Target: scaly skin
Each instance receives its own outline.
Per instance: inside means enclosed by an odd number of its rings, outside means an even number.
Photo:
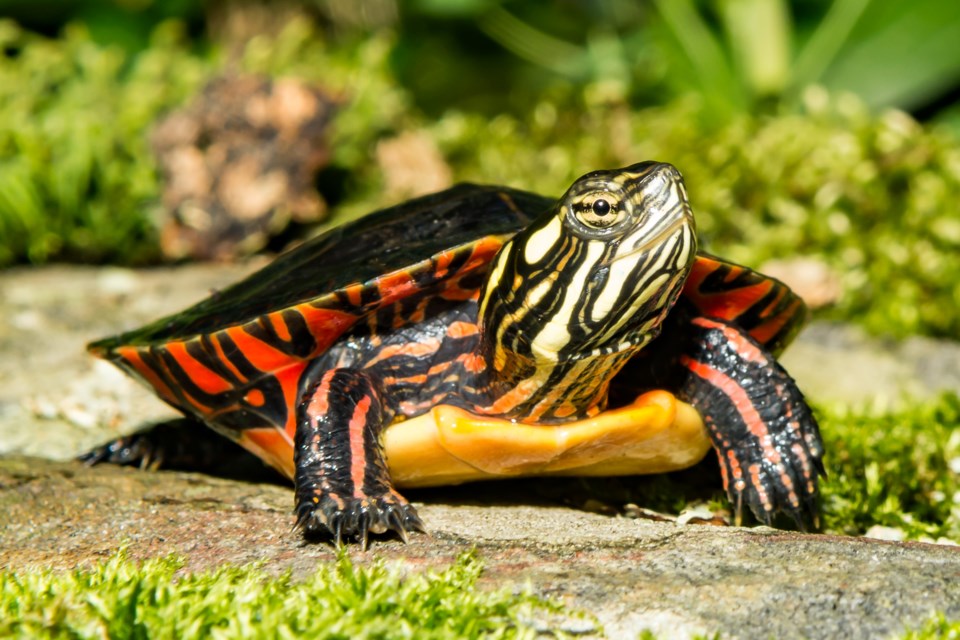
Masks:
[[[376,515],[378,501],[399,499],[388,478],[379,436],[397,413],[413,418],[440,403],[461,406],[475,413],[546,425],[573,421],[597,414],[605,408],[609,384],[628,360],[650,341],[679,295],[694,260],[696,244],[691,216],[676,169],[665,165],[645,165],[618,172],[590,174],[577,182],[560,202],[505,244],[494,260],[476,306],[466,303],[441,310],[445,295],[407,299],[408,308],[424,319],[412,324],[388,307],[370,317],[367,336],[358,332],[311,365],[303,375],[308,387],[298,413],[296,448],[297,511],[308,533],[327,530],[335,536],[356,535],[365,541],[371,522],[390,527],[389,518]],[[358,511],[369,515],[359,522],[339,515]],[[567,275],[564,286],[557,286],[560,275]],[[398,507],[410,512],[405,500]]]

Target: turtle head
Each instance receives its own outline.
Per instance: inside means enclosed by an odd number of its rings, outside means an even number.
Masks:
[[[565,361],[593,355],[613,354],[644,345],[658,333],[660,323],[680,293],[696,254],[695,225],[680,173],[671,164],[644,162],[621,169],[588,173],[576,181],[556,204],[505,245],[495,260],[481,298],[480,316],[485,332],[501,354],[508,350],[537,361]]]

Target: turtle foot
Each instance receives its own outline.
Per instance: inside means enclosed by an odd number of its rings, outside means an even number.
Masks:
[[[326,492],[314,497],[298,496],[296,511],[297,519],[295,528],[302,530],[307,539],[330,539],[339,545],[345,540],[353,539],[360,543],[363,550],[367,548],[370,534],[380,534],[393,531],[406,543],[410,531],[427,532],[414,507],[398,494],[390,493],[375,497],[342,497],[333,493]]]
[[[110,441],[96,447],[87,452],[77,456],[77,460],[89,466],[106,463],[129,466],[137,466],[143,469],[157,469],[163,462],[162,451],[157,450],[148,438],[139,433],[128,435]]]
[[[748,507],[755,517],[766,525],[771,526],[777,514],[782,513],[789,517],[802,532],[819,528],[818,487],[818,476],[823,473],[819,455],[794,441],[788,448],[772,445],[780,455],[770,455],[770,451],[762,451],[762,447],[751,447],[739,450],[728,449],[722,465],[726,490],[735,511],[736,524],[741,525],[744,506]]]
[[[818,526],[818,477],[824,474],[822,461],[823,447],[817,422],[795,382],[764,347],[735,325],[708,318],[696,318],[691,321],[694,348],[680,357],[679,361],[689,372],[681,393],[701,412],[718,455],[725,488],[736,512],[736,521],[740,523],[744,506],[749,507],[758,520],[770,525],[781,511],[792,518],[799,528],[807,530],[807,523]]]
[[[250,456],[237,445],[201,423],[187,418],[157,424],[135,433],[114,439],[78,456],[77,460],[91,466],[103,463],[138,467],[143,470],[170,469],[183,469],[197,471],[216,471],[227,462],[236,462]]]

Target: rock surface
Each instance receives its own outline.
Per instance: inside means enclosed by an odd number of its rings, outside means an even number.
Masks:
[[[489,585],[531,586],[538,593],[594,613],[610,638],[633,638],[645,628],[671,638],[721,630],[726,638],[877,638],[920,624],[933,610],[960,618],[960,548],[779,532],[772,529],[698,526],[613,518],[560,507],[530,504],[524,494],[487,487],[418,494],[417,506],[432,536],[414,535],[406,546],[396,540],[378,541],[367,554],[355,549],[352,556],[361,562],[377,555],[419,569],[447,564],[462,552],[476,547],[486,566],[483,581]],[[203,570],[225,563],[263,561],[270,572],[288,570],[300,577],[335,555],[328,545],[304,543],[291,529],[291,489],[280,485],[237,482],[192,473],[148,472],[105,466],[94,468],[27,458],[0,459],[0,509],[6,516],[0,527],[0,566],[19,568],[38,566],[75,567],[101,560],[126,543],[131,558],[140,559],[172,553],[184,555],[189,570]],[[503,502],[506,493],[517,501]],[[496,504],[477,504],[487,498]]]
[[[0,524],[0,567],[77,566],[106,557],[125,541],[134,559],[179,552],[194,570],[229,562],[265,561],[271,570],[291,569],[300,576],[333,554],[327,545],[306,545],[290,530],[292,494],[289,486],[247,483],[189,473],[145,473],[106,466],[92,469],[65,460],[109,438],[176,415],[169,408],[105,363],[84,354],[84,343],[178,310],[258,265],[242,267],[202,266],[144,271],[61,267],[0,273],[0,456]],[[535,590],[596,614],[609,637],[633,637],[646,627],[672,638],[719,630],[727,637],[879,637],[919,623],[935,610],[960,618],[960,551],[953,547],[786,533],[767,529],[720,528],[613,518],[550,504],[515,483],[412,494],[433,536],[414,536],[409,545],[383,540],[361,559],[379,555],[416,568],[447,563],[458,554],[476,546],[487,565],[486,583],[532,584]],[[810,397],[820,402],[896,401],[905,394],[928,394],[942,388],[960,389],[960,346],[919,338],[896,344],[869,338],[849,327],[818,323],[805,331],[783,360]]]

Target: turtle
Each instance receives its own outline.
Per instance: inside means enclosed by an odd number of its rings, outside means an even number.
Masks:
[[[586,173],[557,200],[513,188],[465,183],[373,213],[307,240],[241,281],[179,313],[88,346],[89,351],[112,362],[153,389],[166,402],[256,455],[295,483],[295,525],[308,537],[367,543],[369,535],[426,531],[415,509],[397,489],[524,475],[627,475],[685,469],[715,450],[724,486],[739,523],[745,506],[767,525],[781,512],[801,526],[817,525],[818,476],[824,474],[819,427],[799,388],[776,358],[803,324],[807,309],[800,297],[778,280],[698,250],[695,222],[681,173],[669,163],[646,161],[623,168]],[[86,461],[145,462],[200,441],[200,428],[173,439],[150,436],[149,431],[118,439],[89,452]]]

